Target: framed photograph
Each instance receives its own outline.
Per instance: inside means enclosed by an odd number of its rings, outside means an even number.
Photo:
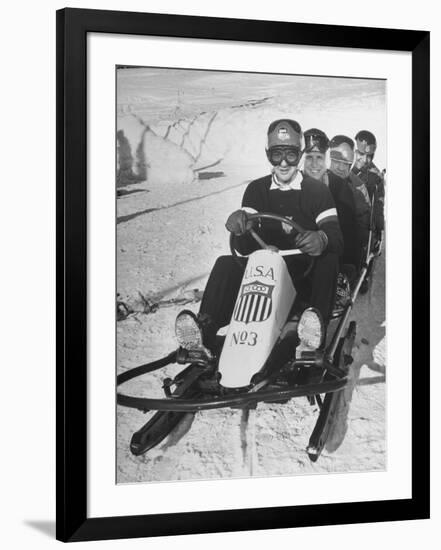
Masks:
[[[63,542],[429,518],[429,32],[73,9],[57,11],[57,538]]]

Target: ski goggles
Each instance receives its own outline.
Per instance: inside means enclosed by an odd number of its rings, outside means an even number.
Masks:
[[[334,161],[350,165],[352,165],[354,158],[354,153],[350,150],[349,146],[345,147],[340,145],[339,148],[331,149],[330,153],[330,157],[331,161]]]
[[[322,153],[325,153],[329,145],[329,141],[325,135],[319,134],[308,134],[304,136],[305,144],[304,152],[311,152],[315,150]]]
[[[294,147],[284,148],[272,148],[267,151],[267,156],[270,163],[274,166],[280,165],[284,159],[289,166],[296,166],[300,159],[301,154],[299,149]]]

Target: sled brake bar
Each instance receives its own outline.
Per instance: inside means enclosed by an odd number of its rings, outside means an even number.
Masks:
[[[148,363],[126,371],[122,373],[117,376],[117,385],[119,385],[141,375],[149,373],[159,369],[171,363],[175,363],[176,361],[177,352],[173,351],[168,355],[163,358],[153,362]]]
[[[255,393],[237,394],[211,398],[212,399],[193,399],[174,398],[159,399],[135,397],[117,393],[117,403],[122,406],[133,408],[145,411],[152,410],[164,411],[187,412],[228,407],[240,405],[250,405],[262,401],[280,401],[293,398],[314,395],[322,393],[329,393],[337,391],[345,387],[348,381],[346,376],[341,379],[306,385],[296,388],[285,390],[273,390],[259,391]]]

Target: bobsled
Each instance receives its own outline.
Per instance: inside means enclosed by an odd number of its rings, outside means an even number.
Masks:
[[[375,258],[381,251],[381,243],[374,243],[372,224],[363,262],[342,301],[341,295],[336,297],[336,304],[330,322],[325,326],[319,312],[298,299],[284,256],[292,254],[301,254],[301,250],[278,250],[264,241],[252,227],[248,230],[261,247],[248,256],[246,266],[229,325],[222,333],[218,333],[213,351],[201,345],[194,350],[180,346],[163,358],[131,369],[118,375],[117,404],[121,406],[147,411],[157,411],[132,437],[129,448],[134,455],[141,455],[157,445],[190,413],[216,408],[255,409],[260,402],[282,404],[296,398],[307,398],[318,415],[306,451],[312,462],[317,460],[336,427],[339,409],[345,401],[345,391],[351,386],[353,362],[352,352],[356,333],[356,322],[349,319],[357,297]],[[184,366],[174,378],[163,378],[164,398],[127,395],[121,392],[121,386],[127,381],[165,367],[173,362]],[[291,219],[268,213],[256,213],[248,217],[258,223],[265,218],[290,225],[295,231],[302,232],[302,228]],[[312,268],[314,258],[308,256],[304,275]],[[238,256],[231,234],[230,247],[233,255]]]

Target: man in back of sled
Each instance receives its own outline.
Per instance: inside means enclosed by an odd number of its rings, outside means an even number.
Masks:
[[[334,201],[328,188],[323,183],[302,174],[298,169],[302,151],[302,132],[299,123],[289,119],[275,120],[268,128],[266,154],[272,166],[271,173],[250,183],[246,188],[242,201],[242,208],[232,213],[227,219],[226,228],[234,235],[235,247],[242,254],[249,254],[260,247],[247,231],[252,227],[265,242],[281,250],[299,248],[303,255],[285,256],[288,269],[299,297],[304,303],[316,308],[327,324],[334,304],[340,256],[343,251],[343,242]],[[195,342],[202,340],[205,347],[213,349],[217,330],[229,323],[246,264],[246,258],[237,259],[230,256],[223,256],[218,258],[212,270],[206,286],[198,315],[186,310],[179,314],[176,321],[177,333],[182,335],[181,346],[191,349]],[[249,220],[249,213],[271,213],[290,218],[305,230],[301,233],[293,232],[292,227],[273,220],[262,220],[258,225]],[[314,263],[307,276],[302,277],[310,261],[310,257],[314,258]]]
[[[377,147],[377,142],[376,138],[372,132],[365,130],[360,130],[355,137],[356,144],[355,153],[355,161],[350,173],[362,182],[366,189],[365,198],[369,205],[374,201],[374,223],[376,234],[376,238],[380,239],[382,231],[384,231],[384,200],[385,196],[384,181],[384,171],[381,172],[373,162],[374,157]]]
[[[369,229],[370,207],[365,198],[352,181],[352,177],[357,178],[351,171],[354,159],[354,141],[346,135],[336,135],[330,141],[323,130],[312,128],[304,132],[304,165],[303,170],[306,175],[319,180],[327,185],[335,202],[340,226],[344,242],[344,251],[340,258],[340,267],[353,283],[361,266],[365,241],[367,242]],[[330,148],[329,156],[330,164],[328,170],[326,156]],[[362,185],[362,181],[357,179],[357,185]]]

